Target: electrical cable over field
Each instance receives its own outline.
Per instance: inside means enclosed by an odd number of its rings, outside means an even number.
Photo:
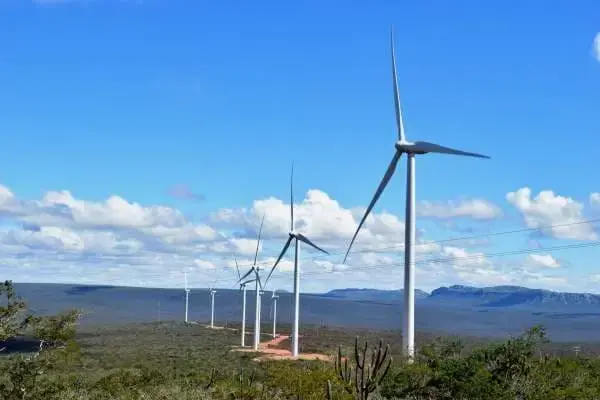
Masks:
[[[418,265],[451,263],[457,261],[474,261],[487,258],[493,258],[506,256],[527,254],[548,253],[556,251],[585,248],[591,248],[600,247],[600,241],[594,242],[550,247],[546,247],[542,249],[536,248],[528,248],[516,250],[491,253],[483,253],[475,255],[463,257],[454,257],[432,258],[415,261],[413,265],[418,266]],[[404,267],[405,263],[387,263],[383,264],[376,264],[368,266],[348,265],[348,270],[353,272],[356,271],[367,271],[375,269],[395,267]],[[303,273],[304,276],[311,276],[327,274],[331,272],[325,271],[308,271]],[[232,279],[223,279],[218,282],[230,282]],[[273,275],[279,277],[285,274],[280,272]]]
[[[415,244],[414,247],[435,244],[440,244],[449,243],[457,241],[476,239],[507,235],[530,232],[541,231],[549,229],[573,226],[584,224],[591,224],[600,222],[600,218],[595,219],[590,219],[582,220],[570,223],[556,224],[542,226],[535,228],[526,228],[482,234],[451,238],[439,240],[433,240]],[[403,249],[404,243],[390,246],[380,247],[372,249],[360,249],[353,252],[350,254],[363,253],[381,253],[387,250]],[[335,251],[325,255],[321,254],[299,258],[302,260],[318,260],[325,259],[331,256],[338,255],[343,255],[346,251]],[[266,262],[259,262],[258,265],[265,266],[271,266],[271,264]],[[253,264],[239,263],[240,266],[250,266]]]

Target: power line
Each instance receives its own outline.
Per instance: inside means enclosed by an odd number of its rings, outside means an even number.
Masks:
[[[466,236],[439,240],[435,241],[429,241],[421,243],[413,244],[413,247],[434,244],[440,244],[457,241],[475,239],[521,233],[537,231],[548,229],[600,222],[600,218],[592,219],[582,220],[570,223],[548,225],[535,228],[525,228],[514,230],[488,233],[486,234]],[[391,250],[404,247],[404,243],[391,246],[381,247],[374,249],[363,249],[352,252],[349,254],[364,253],[373,253],[382,252],[385,250]],[[327,255],[319,255],[299,258],[302,260],[313,260],[324,259],[331,256],[345,254],[345,251],[335,251],[337,252],[332,252]],[[240,267],[251,267],[253,263],[238,263]],[[272,265],[270,263],[262,262],[257,262],[257,265],[264,266]]]
[[[466,261],[514,255],[528,254],[543,253],[564,250],[584,248],[600,247],[600,242],[591,242],[593,243],[588,243],[565,245],[561,246],[547,247],[543,249],[534,248],[530,248],[485,254],[485,253],[463,257],[432,258],[416,261],[412,264],[417,265],[433,263],[434,264],[449,263],[455,261]],[[369,266],[355,266],[349,265],[350,272],[383,268],[404,267],[406,263],[386,263],[384,264],[377,264]],[[318,271],[310,271],[303,273],[303,276],[321,275],[330,272]],[[282,274],[280,273],[275,276],[282,276]]]

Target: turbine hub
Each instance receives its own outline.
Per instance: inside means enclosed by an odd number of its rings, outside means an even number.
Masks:
[[[412,154],[425,154],[425,152],[416,150],[414,145],[415,144],[410,142],[404,141],[397,141],[395,144],[395,148],[399,151],[403,153]]]

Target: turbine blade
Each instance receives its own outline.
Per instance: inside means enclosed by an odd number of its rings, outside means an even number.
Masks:
[[[451,154],[454,155],[468,156],[489,159],[490,157],[486,155],[464,151],[447,147],[432,143],[422,141],[418,141],[413,144],[412,148],[418,152],[429,153]]]
[[[242,285],[246,285],[255,281],[255,279],[251,279],[246,281],[245,281],[240,284]]]
[[[242,281],[248,277],[255,269],[254,265],[250,270],[241,277],[238,281],[238,283]]]
[[[391,53],[392,63],[393,87],[394,91],[395,113],[397,129],[398,136],[398,140],[404,142],[405,140],[403,121],[402,117],[398,85],[397,80],[397,76],[396,67],[394,46],[393,35],[393,26],[390,32]]]
[[[368,207],[353,236],[347,251],[344,258],[343,263],[345,263],[351,248],[360,230],[374,206],[383,192],[393,175],[396,169],[399,160],[402,154],[400,151],[396,151],[389,165],[387,170],[376,191]]]
[[[290,235],[283,248],[281,252],[274,265],[270,271],[265,281],[265,285],[267,284],[272,274],[289,247],[291,242],[293,238],[294,237]]]
[[[329,253],[315,244],[311,241],[305,236],[301,234],[296,234],[297,239],[305,243],[322,252],[326,254],[330,254]]]
[[[184,272],[185,289],[186,290],[188,289],[187,274],[187,272]]]
[[[235,263],[238,276],[239,279],[241,279],[241,273],[240,275],[239,265],[237,261],[237,259],[234,254],[234,259]]]
[[[290,207],[291,225],[290,232],[294,232],[294,207],[293,186],[293,179],[294,167],[294,163],[292,162],[291,176],[290,183]]]
[[[256,279],[255,279],[258,283],[260,290],[263,290],[263,287],[258,270],[255,270]]]
[[[265,215],[263,213],[263,216],[259,230],[257,244],[254,261],[254,264],[252,265],[256,266],[257,258],[258,253],[260,244],[261,235],[264,222]]]

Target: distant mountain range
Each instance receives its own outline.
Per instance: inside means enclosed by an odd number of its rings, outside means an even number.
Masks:
[[[565,293],[514,286],[476,287],[456,285],[435,289],[429,294],[420,290],[416,291],[415,321],[417,330],[432,333],[466,334],[473,336],[501,336],[520,333],[537,323],[546,326],[552,339],[566,341],[598,341],[600,328],[600,296],[582,293]],[[163,320],[182,320],[184,308],[184,289],[167,289],[124,287],[99,285],[37,284],[15,283],[16,292],[25,299],[32,310],[41,314],[54,313],[69,308],[77,308],[83,311],[82,324],[114,324]],[[385,290],[350,288],[332,290],[326,293],[301,294],[301,324],[322,324],[341,327],[359,327],[373,329],[400,329],[403,297],[402,290]],[[241,294],[239,290],[219,289],[215,297],[215,313],[217,322],[240,322]],[[198,321],[207,321],[210,317],[209,297],[204,289],[192,288],[190,298],[190,319]],[[293,294],[279,290],[278,316],[279,322],[290,323],[293,315]],[[271,319],[271,297],[269,292],[262,298],[264,323]],[[254,295],[248,294],[247,320],[250,324],[254,317]]]
[[[480,288],[458,285],[447,287],[441,287],[431,292],[427,299],[428,301],[457,302],[471,306],[496,308],[497,307],[556,307],[563,308],[568,307],[595,306],[600,305],[600,296],[587,293],[574,293],[558,292],[541,289],[533,289],[517,286],[497,286]]]
[[[488,307],[492,308],[503,307],[540,307],[549,306],[558,307],[581,306],[593,306],[600,305],[600,296],[587,293],[572,293],[558,292],[541,289],[533,289],[517,286],[497,286],[480,288],[460,285],[455,285],[448,287],[441,287],[434,290],[430,294],[419,289],[415,289],[415,299],[422,302],[446,304],[455,306],[459,305],[471,307]],[[349,288],[332,290],[322,295],[324,297],[358,301],[393,302],[403,301],[403,290],[387,290]]]
[[[338,289],[332,290],[322,295],[324,297],[335,298],[348,300],[361,301],[394,302],[402,301],[403,297],[403,290],[387,290],[369,289],[365,288],[361,289],[355,288],[347,288],[345,289]],[[422,299],[428,297],[429,294],[419,289],[415,289],[415,299]]]

